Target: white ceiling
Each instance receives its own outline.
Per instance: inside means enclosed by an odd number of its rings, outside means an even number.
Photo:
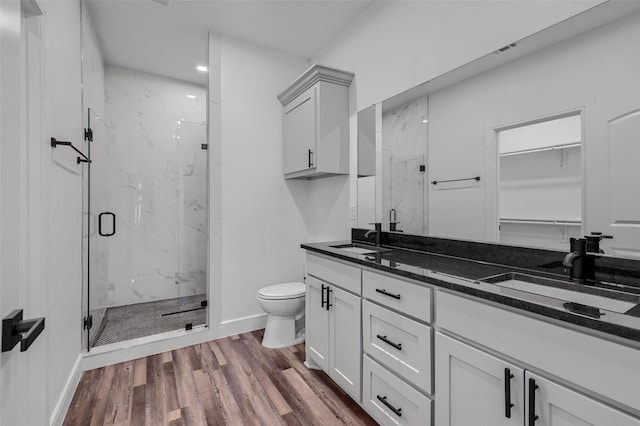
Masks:
[[[162,75],[202,84],[206,82],[205,76],[194,69],[197,64],[206,64],[207,32],[211,31],[309,60],[334,37],[342,31],[371,5],[374,0],[170,0],[167,6],[151,0],[86,0],[89,14],[98,37],[106,64]]]

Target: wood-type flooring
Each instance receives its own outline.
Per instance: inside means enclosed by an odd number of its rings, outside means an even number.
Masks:
[[[348,425],[377,425],[363,410],[323,372],[307,369],[304,365],[304,344],[281,349],[268,349],[261,346],[263,330],[238,335],[84,372],[64,421],[64,426],[117,425]]]

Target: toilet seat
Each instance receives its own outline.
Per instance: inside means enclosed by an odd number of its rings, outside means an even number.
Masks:
[[[258,293],[259,298],[267,300],[283,300],[304,297],[306,289],[305,284],[297,282],[277,284],[262,288]]]

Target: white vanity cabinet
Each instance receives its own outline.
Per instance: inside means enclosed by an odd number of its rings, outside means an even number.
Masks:
[[[356,401],[360,403],[361,387],[361,286],[360,269],[313,255],[307,255],[306,270],[306,300],[305,305],[306,341],[307,366],[321,368]]]
[[[349,173],[349,87],[354,76],[352,73],[315,64],[278,97],[284,108],[283,115],[283,171],[286,178],[302,178]]]
[[[464,426],[473,425],[484,426],[523,425],[524,419],[524,373],[523,369],[478,349],[460,342],[440,333],[436,333],[435,341],[436,351],[435,357],[436,385],[436,394],[435,425]]]
[[[436,391],[435,414],[436,424],[444,426],[475,425],[577,426],[582,425],[605,426],[640,426],[640,419],[609,406],[600,400],[610,399],[636,410],[640,410],[640,393],[636,387],[640,376],[640,351],[474,300],[438,290],[436,297],[436,310],[440,331],[435,334],[435,385]],[[455,333],[456,338],[446,336],[448,332]],[[567,387],[557,381],[571,383]],[[555,382],[548,377],[559,378]]]
[[[432,400],[427,396],[432,393],[432,347],[433,331],[428,322],[432,319],[431,298],[432,290],[427,287],[370,271],[363,270],[363,306],[362,310],[363,332],[363,407],[380,423],[386,425],[430,425]]]

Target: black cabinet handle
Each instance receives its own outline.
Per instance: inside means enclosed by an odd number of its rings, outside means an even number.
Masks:
[[[377,399],[379,400],[388,408],[395,414],[399,417],[403,416],[402,415],[402,408],[396,408],[391,405],[387,400],[387,396],[381,397],[383,396],[377,395]]]
[[[529,378],[528,384],[529,388],[528,405],[529,405],[528,422],[528,426],[534,426],[536,420],[540,417],[535,414],[535,390],[540,387],[536,384],[534,378]]]
[[[325,285],[323,284],[321,284],[321,308],[324,308],[325,306],[326,301],[325,300]],[[327,286],[326,286],[327,288],[329,287]]]
[[[392,346],[398,350],[402,350],[402,344],[400,343],[395,343],[387,339],[387,336],[382,336],[378,334],[376,337],[386,343]]]
[[[103,212],[99,214],[98,219],[98,224],[99,228],[98,232],[100,236],[104,236],[107,237],[112,236],[115,234],[116,230],[116,216],[114,213],[110,212]],[[112,232],[110,233],[104,233],[102,230],[102,220],[104,216],[111,216],[112,218]]]
[[[515,376],[511,373],[509,368],[504,368],[504,376],[505,386],[504,390],[505,394],[505,418],[511,418],[511,408],[515,405],[511,401],[511,379]]]
[[[326,289],[327,293],[326,304],[326,310],[329,311],[331,306],[333,306],[330,302],[330,294],[333,290],[327,284]]]
[[[313,167],[313,152],[310,148],[308,151],[308,166],[309,168]]]
[[[395,299],[400,300],[401,296],[400,294],[393,294],[388,292],[384,289],[376,289],[375,291],[389,297],[391,297]]]

